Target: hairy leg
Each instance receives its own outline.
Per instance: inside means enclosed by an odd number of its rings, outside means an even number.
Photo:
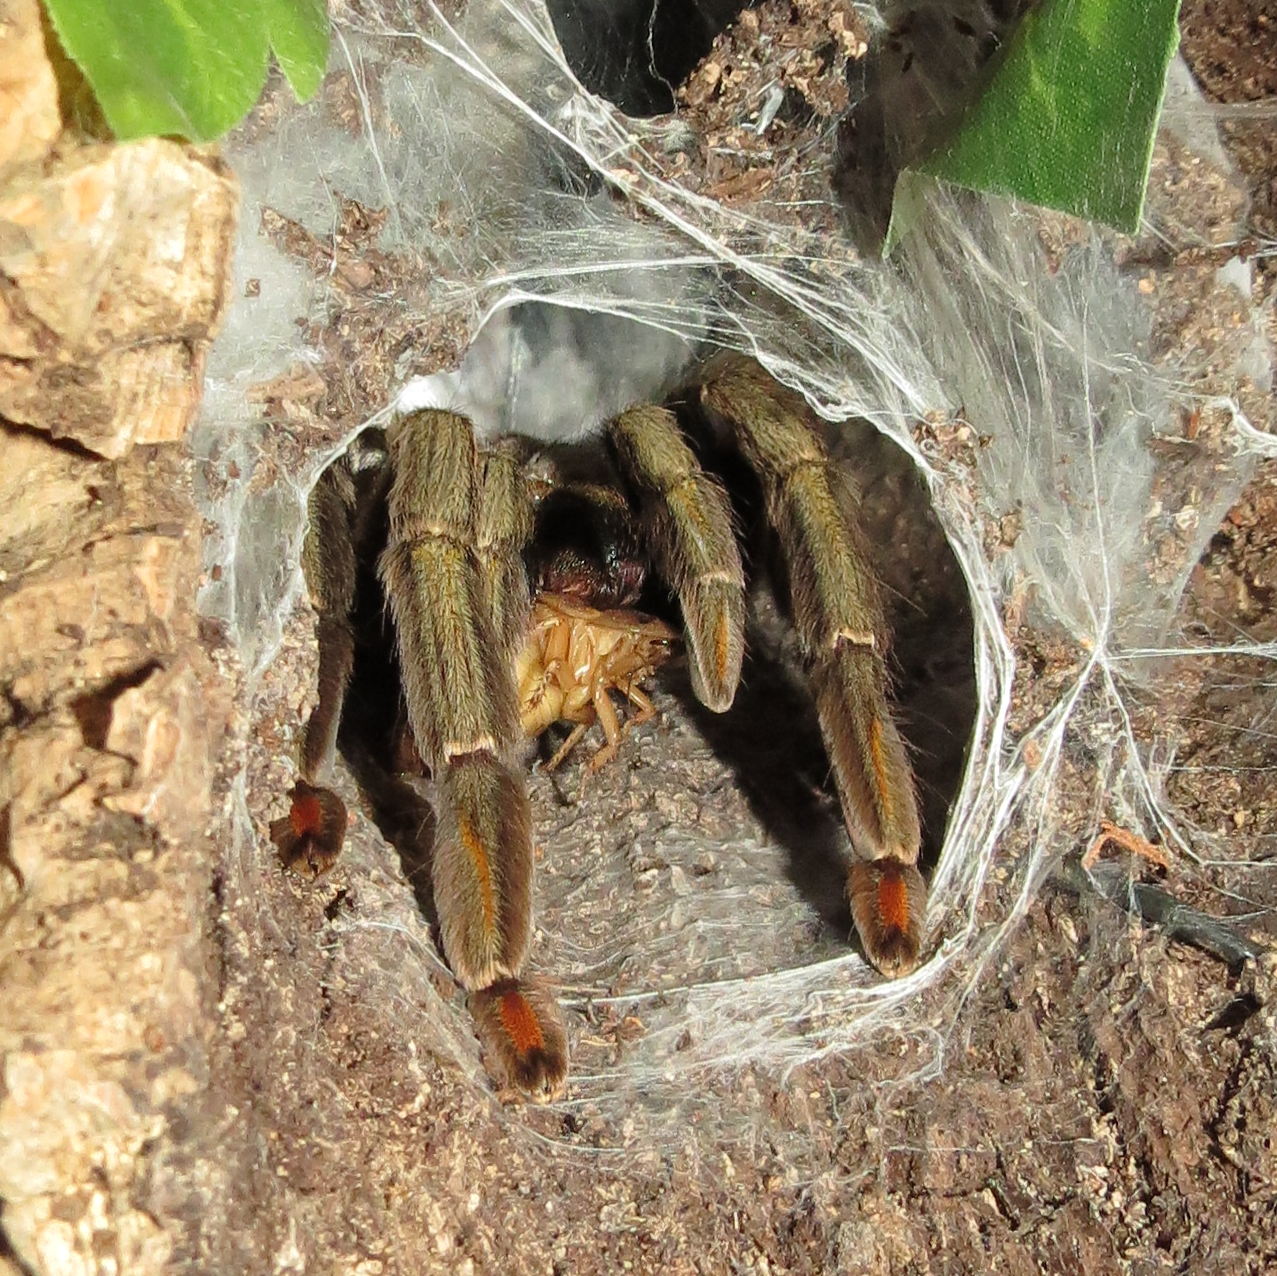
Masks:
[[[319,478],[308,499],[308,525],[302,553],[303,574],[318,618],[317,633],[319,651],[318,700],[307,723],[301,750],[301,776],[312,783],[332,764],[342,705],[353,667],[354,641],[349,619],[355,603],[357,564],[353,528],[355,493],[354,481],[343,459],[328,468]]]
[[[639,492],[648,541],[655,546],[659,573],[678,596],[683,611],[695,694],[710,709],[720,713],[730,707],[738,684],[744,646],[744,577],[727,498],[720,485],[702,469],[681,435],[676,417],[665,408],[643,405],[629,408],[609,423],[608,432],[623,472]]]
[[[307,510],[308,521],[302,556],[303,573],[316,614],[319,655],[317,701],[303,730],[299,758],[299,777],[291,791],[289,815],[271,822],[270,834],[287,869],[316,876],[328,870],[338,858],[346,830],[347,811],[340,797],[317,782],[326,778],[334,758],[341,711],[354,662],[354,638],[349,619],[355,602],[357,567],[355,532],[357,490],[348,460],[344,456],[321,474],[310,494]]]
[[[475,544],[486,601],[504,665],[512,665],[526,640],[530,613],[529,590],[522,555],[533,529],[532,503],[523,474],[520,453],[514,441],[505,441],[480,454],[481,478],[475,530]]]
[[[513,664],[516,635],[526,623],[526,592],[514,569],[526,525],[519,503],[517,477],[500,451],[479,457],[468,420],[446,411],[417,411],[399,422],[391,438],[395,478],[389,497],[390,537],[379,568],[395,620],[409,720],[419,750],[437,779],[440,805],[432,877],[446,955],[460,982],[471,992],[475,1019],[495,1068],[536,1098],[547,1098],[561,1090],[566,1072],[564,1039],[551,998],[533,995],[519,979],[530,935],[533,858],[529,804],[516,756],[520,734]]]
[[[721,361],[703,380],[700,399],[709,418],[730,432],[763,484],[770,522],[777,532],[788,573],[793,619],[803,650],[850,838],[860,859],[852,868],[849,884],[854,920],[869,958],[885,975],[898,976],[915,967],[919,955],[925,887],[916,866],[921,837],[912,774],[887,698],[886,629],[875,582],[861,546],[856,511],[860,497],[854,485],[829,459],[804,399],[778,384],[754,361],[736,358]]]

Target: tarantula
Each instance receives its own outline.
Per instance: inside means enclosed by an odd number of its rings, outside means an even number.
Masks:
[[[590,766],[610,758],[622,734],[610,692],[620,690],[643,718],[653,711],[639,684],[667,655],[677,635],[661,622],[632,610],[649,563],[678,599],[694,694],[715,713],[730,708],[745,654],[745,575],[726,489],[701,465],[672,407],[639,403],[602,427],[627,496],[605,487],[551,492],[527,474],[527,445],[511,438],[480,444],[467,418],[443,409],[412,412],[391,428],[388,466],[354,460],[315,490],[303,567],[320,616],[320,698],[304,737],[301,770],[289,815],[271,827],[286,863],[322,872],[335,858],[346,820],[339,798],[314,783],[330,755],[353,657],[351,628],[361,486],[387,485],[388,531],[378,568],[394,623],[411,743],[435,779],[437,820],[431,872],[444,952],[469,1001],[491,1070],[499,1081],[539,1101],[561,1094],[567,1075],[566,1036],[554,996],[522,975],[531,929],[532,821],[520,757],[521,740],[560,719],[577,724],[559,759],[593,720],[601,722],[607,742]],[[890,978],[909,972],[919,957],[925,887],[917,865],[920,832],[912,775],[888,702],[885,621],[859,544],[856,486],[829,460],[805,401],[748,359],[723,355],[705,368],[683,405],[758,478],[768,521],[779,543],[790,608],[854,854],[847,879],[853,917],[869,961]]]

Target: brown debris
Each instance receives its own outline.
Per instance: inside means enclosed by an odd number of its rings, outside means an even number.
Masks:
[[[770,204],[769,216],[794,223],[796,208],[802,207],[803,228],[814,229],[832,209],[829,181],[831,149],[823,135],[848,106],[847,65],[867,53],[867,32],[849,0],[802,0],[798,3],[769,0],[745,11],[714,42],[710,52],[691,73],[677,97],[695,131],[696,146],[673,155],[669,177],[729,208],[743,208],[761,201]]]
[[[1142,857],[1157,867],[1166,870],[1170,868],[1170,861],[1163,850],[1146,839],[1107,820],[1102,820],[1098,833],[1082,857],[1081,864],[1084,869],[1090,869],[1097,863],[1103,850],[1110,845]]]

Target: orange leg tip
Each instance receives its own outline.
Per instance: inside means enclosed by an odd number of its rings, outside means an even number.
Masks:
[[[270,836],[286,869],[314,877],[326,872],[338,858],[346,831],[347,811],[344,803],[333,791],[310,785],[300,778],[290,792],[291,805],[287,816],[271,822]]]
[[[925,885],[917,867],[888,857],[870,862],[856,861],[850,869],[849,890],[853,918],[867,957],[880,972],[891,979],[906,975],[916,967],[920,955],[926,892]]]
[[[502,1027],[515,1050],[522,1056],[543,1049],[545,1044],[544,1035],[536,1015],[526,997],[514,988],[499,994],[497,1012]]]
[[[323,827],[323,808],[317,796],[310,794],[295,797],[289,813],[290,824],[294,836],[299,838],[308,834],[319,834]]]
[[[505,980],[470,995],[470,1006],[489,1072],[500,1088],[536,1102],[550,1102],[562,1096],[566,1089],[567,1059],[566,1033],[554,998],[547,991],[517,980]]]

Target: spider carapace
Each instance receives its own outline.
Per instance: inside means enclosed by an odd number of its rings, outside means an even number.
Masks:
[[[445,956],[466,991],[491,1074],[501,1086],[541,1101],[563,1093],[568,1064],[564,1024],[551,992],[523,975],[531,928],[532,823],[526,789],[523,741],[559,720],[573,725],[554,766],[595,721],[605,740],[587,766],[596,768],[614,755],[624,729],[617,697],[642,721],[654,711],[641,682],[665,660],[680,637],[663,622],[633,609],[649,567],[678,600],[693,692],[711,711],[727,711],[738,685],[745,640],[745,575],[726,490],[694,453],[672,408],[640,403],[600,427],[619,483],[553,486],[530,460],[535,446],[522,438],[477,439],[469,419],[447,410],[417,410],[393,425],[385,448],[367,442],[330,469],[313,491],[303,567],[320,619],[320,696],[303,737],[300,773],[289,814],[271,827],[286,864],[320,873],[335,859],[345,824],[345,808],[320,782],[331,759],[354,647],[350,624],[358,552],[368,526],[367,507],[384,496],[389,529],[377,571],[392,613],[410,741],[434,780],[437,819],[431,873]],[[782,560],[789,609],[853,849],[847,877],[852,914],[867,957],[886,976],[901,976],[917,965],[926,890],[917,866],[920,832],[912,775],[888,700],[886,623],[861,545],[855,483],[830,461],[806,402],[747,358],[722,356],[708,364],[682,401],[683,414],[741,459],[756,478]]]

